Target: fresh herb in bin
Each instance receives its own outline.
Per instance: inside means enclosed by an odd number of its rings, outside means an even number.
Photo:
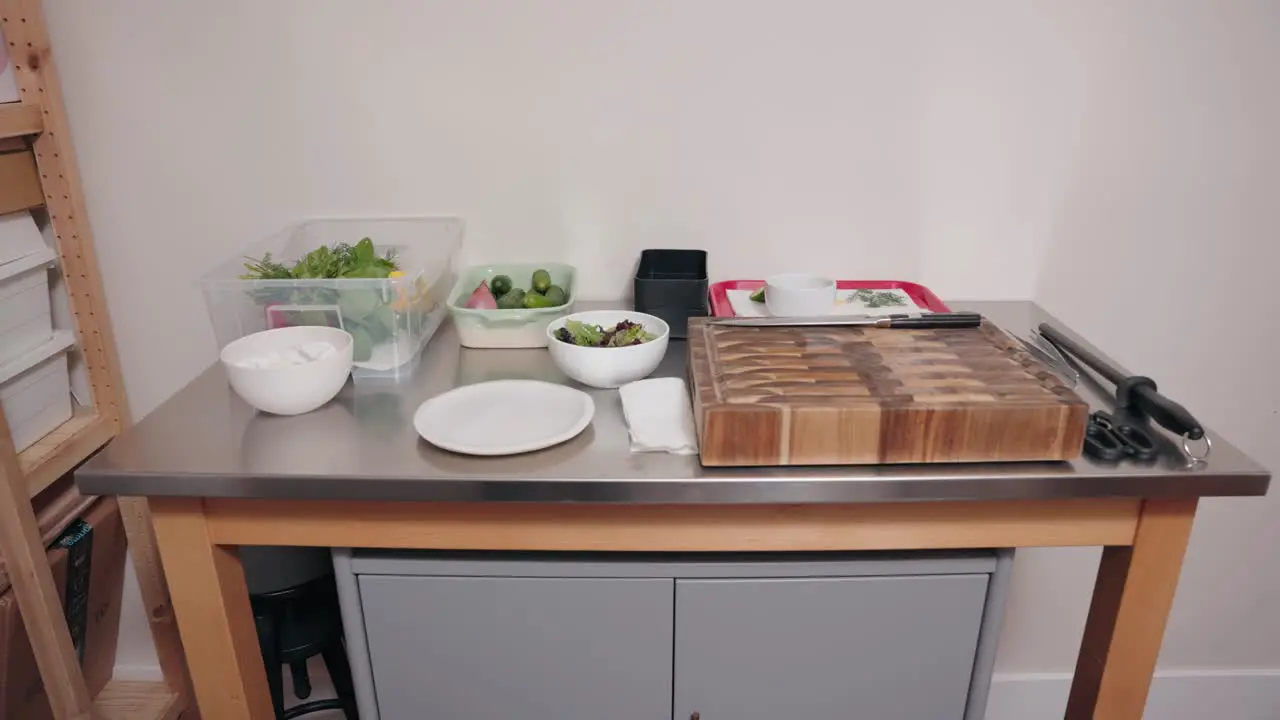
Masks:
[[[248,273],[241,275],[241,279],[253,280],[284,279],[386,278],[390,273],[399,269],[394,253],[389,251],[383,256],[378,256],[371,238],[365,237],[354,245],[340,243],[331,247],[323,246],[310,252],[289,267],[274,260],[269,252],[257,260],[250,258],[244,265]]]
[[[287,322],[280,322],[272,327],[287,325],[340,325],[331,308],[336,307],[341,314],[341,324],[354,338],[354,362],[368,361],[375,346],[394,339],[397,329],[397,313],[430,312],[418,299],[427,297],[425,287],[414,287],[412,300],[403,292],[391,292],[389,288],[365,288],[311,287],[304,284],[298,286],[260,287],[250,291],[255,301],[264,306],[271,317],[273,306],[291,306]],[[403,276],[393,250],[379,256],[371,238],[366,237],[353,245],[345,243],[319,247],[288,266],[277,261],[268,253],[259,259],[249,258],[245,265],[247,272],[240,277],[245,280],[295,280],[390,279]]]
[[[511,277],[504,275],[496,275],[490,280],[482,280],[462,306],[472,309],[497,310],[551,308],[563,306],[569,302],[568,293],[558,285],[552,284],[549,272],[544,269],[539,269],[532,273],[529,291],[514,287]]]
[[[580,346],[615,348],[643,344],[656,338],[657,336],[645,330],[643,325],[626,320],[607,330],[600,326],[569,319],[564,327],[559,328],[554,335],[559,341]]]

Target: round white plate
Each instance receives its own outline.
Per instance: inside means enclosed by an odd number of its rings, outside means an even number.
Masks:
[[[531,380],[498,380],[459,387],[425,401],[414,414],[414,427],[423,439],[441,448],[463,454],[492,456],[518,454],[546,448],[569,440],[581,433],[592,421],[595,403],[586,393],[567,386]]]

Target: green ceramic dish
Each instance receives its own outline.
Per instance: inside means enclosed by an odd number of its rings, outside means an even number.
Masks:
[[[463,346],[471,348],[526,348],[547,347],[546,327],[554,320],[572,312],[575,300],[575,267],[561,263],[504,263],[469,267],[461,272],[458,280],[449,296],[448,307]],[[568,295],[568,302],[557,307],[530,309],[490,310],[473,309],[462,306],[482,280],[491,281],[496,275],[506,275],[512,278],[514,287],[529,291],[533,271],[544,268],[550,274],[552,284],[561,286]]]

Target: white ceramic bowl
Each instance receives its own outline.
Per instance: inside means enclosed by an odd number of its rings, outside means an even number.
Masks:
[[[782,274],[772,276],[766,279],[765,302],[770,315],[782,317],[796,317],[825,315],[834,311],[836,298],[836,285],[833,280],[810,274]]]
[[[556,366],[566,375],[582,384],[599,388],[616,388],[622,385],[648,376],[659,366],[665,354],[669,339],[669,325],[659,318],[640,312],[621,310],[602,310],[575,313],[553,321],[547,328],[549,352]],[[607,329],[624,320],[640,323],[648,331],[658,337],[644,344],[615,348],[584,347],[563,342],[555,338],[555,332],[572,320],[598,325]]]
[[[262,331],[235,340],[222,349],[220,357],[231,386],[240,397],[258,410],[279,415],[295,415],[312,411],[326,404],[342,389],[351,371],[354,345],[352,336],[344,330],[322,326],[299,326]],[[269,352],[281,352],[299,345],[321,341],[331,343],[338,351],[319,360],[293,366],[264,368],[244,367],[239,363],[247,358]]]

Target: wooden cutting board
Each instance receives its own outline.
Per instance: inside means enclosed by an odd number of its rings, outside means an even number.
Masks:
[[[704,466],[750,466],[1058,460],[1074,458],[1081,452],[1089,406],[1013,339],[990,323],[971,329],[915,330],[850,327],[759,328],[717,326],[702,318],[690,320],[688,343],[691,393]]]

